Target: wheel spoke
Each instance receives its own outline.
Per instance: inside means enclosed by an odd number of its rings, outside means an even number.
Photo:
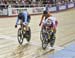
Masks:
[[[21,29],[18,29],[18,37],[17,35],[19,44],[22,44],[23,42],[23,34]]]
[[[45,49],[46,49],[46,48],[48,44],[48,38],[46,32],[41,31],[40,34],[40,39],[42,42],[42,48]],[[44,29],[44,31],[45,31],[45,30]]]

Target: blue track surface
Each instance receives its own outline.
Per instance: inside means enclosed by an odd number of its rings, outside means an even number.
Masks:
[[[48,58],[75,58],[75,43],[70,43],[70,45],[69,45],[62,50],[59,51],[54,53],[55,54],[48,55]]]

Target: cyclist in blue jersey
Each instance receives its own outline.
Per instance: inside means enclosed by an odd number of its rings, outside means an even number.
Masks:
[[[30,16],[27,11],[26,11],[19,13],[16,21],[15,27],[16,29],[19,21],[20,20],[24,21],[23,22],[23,25],[26,26],[29,24],[31,18],[30,17]]]

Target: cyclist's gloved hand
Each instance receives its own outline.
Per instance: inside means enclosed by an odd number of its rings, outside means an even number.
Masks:
[[[17,25],[15,25],[15,28],[17,28]]]

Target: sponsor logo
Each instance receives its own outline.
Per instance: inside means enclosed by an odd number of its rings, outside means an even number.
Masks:
[[[20,13],[28,9],[17,9],[17,12]]]
[[[42,13],[44,9],[45,8],[33,8],[32,12],[33,10],[33,13]]]

